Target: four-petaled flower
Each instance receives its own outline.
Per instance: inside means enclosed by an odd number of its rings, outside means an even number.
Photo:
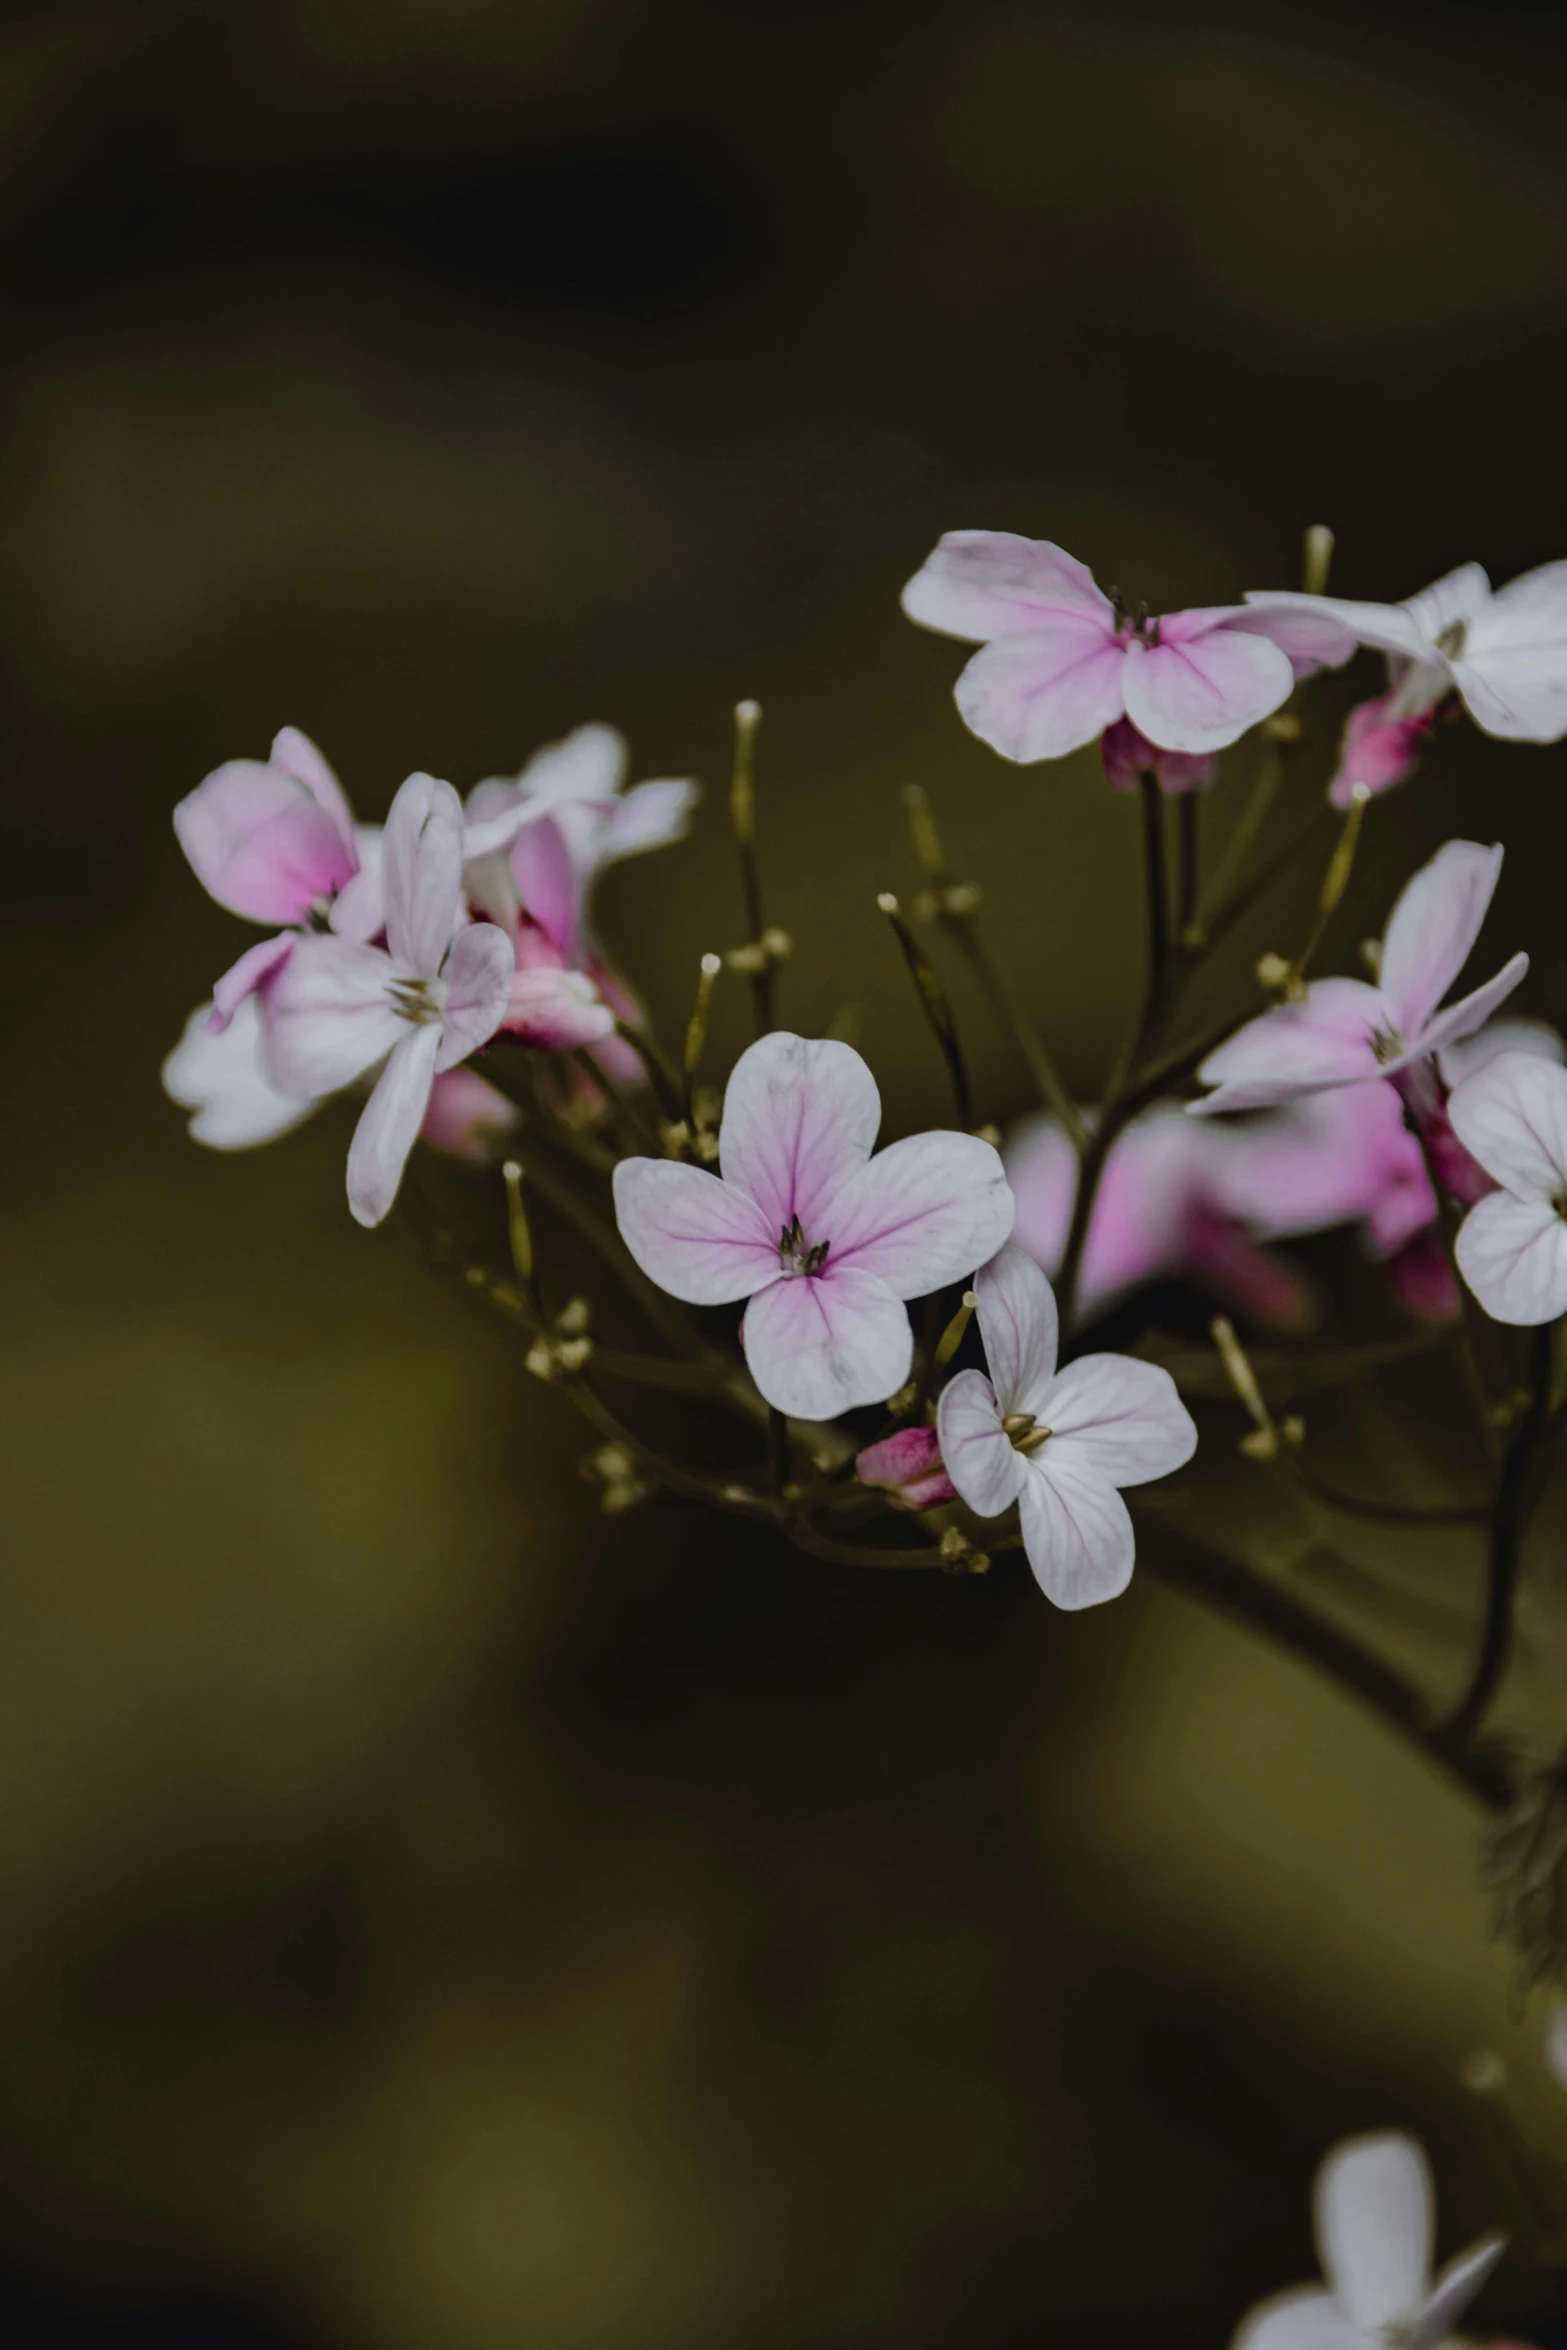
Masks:
[[[407,1158],[427,1111],[435,1076],[463,1060],[493,1035],[504,1014],[514,966],[511,942],[495,924],[467,922],[462,902],[463,825],[462,806],[450,784],[416,773],[401,786],[387,819],[384,847],[385,949],[327,935],[303,937],[265,993],[264,1072],[277,1090],[310,1099],[340,1089],[379,1068],[373,1092],[359,1120],[348,1158],[348,1192],[352,1212],[366,1226],[381,1222],[394,1201]]]
[[[1295,2287],[1260,2304],[1246,2316],[1233,2338],[1232,2350],[1406,2350],[1440,2350],[1505,2249],[1505,2237],[1488,2234],[1445,2266],[1433,2281],[1434,2196],[1429,2167],[1420,2144],[1402,2133],[1386,2132],[1351,2138],[1332,2148],[1316,2174],[1313,2203],[1317,2249],[1327,2286]]]
[[[970,729],[1009,760],[1026,763],[1061,757],[1128,718],[1150,745],[1168,752],[1205,756],[1229,745],[1286,701],[1297,675],[1350,658],[1355,637],[1329,616],[1235,605],[1150,617],[1102,594],[1090,571],[1058,546],[1009,533],[968,530],[947,533],[903,592],[903,609],[916,623],[984,647],[967,663],[956,688],[957,707]]]
[[[700,1306],[748,1300],[741,1337],[756,1387],[772,1406],[792,1416],[818,1421],[892,1395],[908,1379],[913,1336],[903,1301],[946,1286],[989,1258],[1011,1230],[1014,1209],[999,1157],[990,1144],[967,1133],[933,1132],[906,1138],[871,1156],[882,1113],[876,1084],[862,1058],[847,1045],[774,1032],[746,1049],[729,1079],[719,1136],[720,1176],[673,1160],[626,1159],[614,1169],[614,1200],[621,1231],[640,1268],[669,1293]]]
[[[1197,1433],[1168,1373],[1158,1366],[1112,1354],[1083,1356],[1058,1371],[1058,1315],[1049,1281],[1030,1257],[1009,1245],[976,1277],[977,1315],[990,1372],[962,1371],[943,1389],[938,1416],[939,1451],[960,1497],[981,1517],[996,1517],[1017,1503],[1027,1555],[1040,1586],[1059,1607],[1075,1609],[1113,1598],[1126,1587],[1134,1567],[1133,1523],[1117,1488],[1160,1478],[1183,1465],[1194,1453]]]
[[[1459,1142],[1500,1187],[1473,1205],[1456,1238],[1455,1255],[1462,1276],[1489,1316],[1512,1325],[1539,1325],[1567,1313],[1567,1070],[1537,1053],[1506,1051],[1457,1085],[1446,1110]]]
[[[1567,560],[1538,567],[1494,593],[1480,564],[1466,563],[1405,602],[1387,605],[1275,591],[1249,593],[1247,607],[1259,613],[1290,613],[1323,619],[1347,629],[1359,642],[1388,655],[1391,688],[1386,717],[1420,718],[1455,690],[1480,729],[1502,739],[1554,742],[1567,732]]]
[[[1437,1008],[1469,957],[1496,886],[1504,850],[1451,840],[1408,883],[1394,907],[1381,945],[1377,985],[1340,977],[1314,982],[1300,1003],[1284,1003],[1249,1023],[1202,1062],[1198,1077],[1218,1090],[1189,1106],[1195,1115],[1273,1106],[1322,1090],[1382,1078],[1392,1079],[1477,1029],[1520,982],[1528,968],[1528,955],[1518,952],[1490,981],[1444,1011]]]

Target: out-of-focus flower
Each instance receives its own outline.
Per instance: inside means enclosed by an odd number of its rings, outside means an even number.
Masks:
[[[887,1491],[894,1507],[918,1511],[956,1499],[956,1491],[942,1464],[938,1434],[932,1426],[921,1425],[902,1429],[861,1451],[856,1458],[856,1475],[862,1483]]]
[[[1162,617],[1134,614],[1102,593],[1088,569],[1056,545],[1006,532],[949,531],[902,593],[903,609],[916,623],[983,646],[960,675],[955,699],[966,724],[1003,756],[1026,763],[1063,756],[1128,718],[1148,742],[1170,752],[1204,756],[1224,748],[1287,699],[1297,674],[1348,659],[1356,639],[1331,616],[1237,606],[1196,609]]]
[[[1462,1081],[1451,1096],[1447,1112],[1458,1140],[1499,1187],[1472,1207],[1458,1234],[1455,1252],[1461,1275],[1489,1315],[1508,1324],[1539,1325],[1567,1312],[1567,1070],[1533,1053],[1505,1052]]]
[[[211,1023],[211,1004],[202,1004],[190,1015],[180,1040],[164,1061],[162,1075],[165,1090],[176,1104],[192,1114],[188,1129],[193,1140],[217,1150],[233,1151],[251,1148],[278,1138],[301,1124],[319,1105],[319,1099],[280,1092],[269,1080],[261,1063],[261,1010],[254,994],[238,1001],[229,1020],[218,1028]]]
[[[1113,1598],[1126,1588],[1135,1562],[1134,1530],[1118,1488],[1160,1478],[1186,1463],[1196,1448],[1196,1429],[1166,1370],[1113,1354],[1085,1356],[1058,1371],[1058,1324],[1054,1296],[1046,1276],[1024,1251],[1008,1245],[976,1277],[977,1315],[990,1372],[962,1371],[943,1389],[937,1422],[942,1456],[957,1492],[979,1516],[995,1518],[1017,1503],[1027,1555],[1039,1586],[1056,1605],[1073,1610]]]
[[[906,1382],[912,1359],[912,1333],[903,1301],[954,1282],[992,1255],[1011,1230],[1014,1208],[999,1156],[989,1143],[967,1134],[936,1131],[908,1138],[871,1155],[882,1112],[871,1071],[852,1047],[775,1031],[742,1053],[729,1080],[719,1137],[720,1176],[673,1160],[626,1159],[614,1169],[614,1197],[620,1229],[637,1263],[661,1287],[692,1304],[711,1305],[748,1299],[741,1335],[749,1367],[763,1397],[779,1411],[814,1421],[887,1398]]]
[[[1433,727],[1435,710],[1429,709],[1410,715],[1400,712],[1396,690],[1354,706],[1347,717],[1341,742],[1339,761],[1328,792],[1333,806],[1347,810],[1353,802],[1356,784],[1364,784],[1373,797],[1397,785],[1414,772]]]
[[[1505,2249],[1505,2236],[1484,2236],[1432,2277],[1436,2203],[1428,2164],[1419,2143],[1402,2133],[1385,2132],[1348,2139],[1331,2149],[1316,2175],[1313,2203],[1317,2251],[1327,2286],[1295,2287],[1260,2304],[1246,2316],[1233,2338],[1232,2350],[1389,2350],[1440,2350]]]
[[[415,774],[400,788],[387,821],[384,849],[385,949],[325,935],[302,938],[266,991],[263,1021],[265,1072],[279,1090],[314,1099],[380,1070],[356,1129],[347,1164],[351,1212],[366,1226],[381,1222],[395,1198],[406,1160],[426,1114],[434,1078],[489,1040],[503,1016],[514,967],[511,943],[493,924],[466,922],[462,902],[463,825],[461,805],[449,784]]]
[[[1394,908],[1381,944],[1378,984],[1340,978],[1314,982],[1301,1003],[1285,1003],[1251,1021],[1203,1062],[1197,1075],[1217,1090],[1189,1106],[1195,1115],[1273,1106],[1325,1089],[1395,1076],[1476,1030],[1519,983],[1528,969],[1528,955],[1517,953],[1489,982],[1444,1011],[1437,1008],[1469,957],[1495,889],[1504,850],[1451,840],[1407,883]]]
[[[471,1067],[449,1068],[435,1077],[419,1134],[421,1140],[452,1156],[484,1166],[505,1155],[521,1119],[517,1107]]]
[[[1420,717],[1455,690],[1480,729],[1502,739],[1554,742],[1567,732],[1567,562],[1557,561],[1528,572],[1494,593],[1480,564],[1465,564],[1402,604],[1386,605],[1275,591],[1249,593],[1246,604],[1258,612],[1293,612],[1332,621],[1390,657],[1390,717]]]
[[[1149,741],[1129,719],[1122,718],[1104,732],[1100,746],[1105,778],[1113,789],[1135,791],[1142,774],[1153,773],[1162,791],[1173,797],[1210,786],[1217,780],[1219,769],[1217,757],[1164,750]]]

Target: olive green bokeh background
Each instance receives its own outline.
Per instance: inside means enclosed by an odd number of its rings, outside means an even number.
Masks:
[[[208,768],[295,722],[319,739],[367,816],[419,765],[467,785],[589,716],[624,726],[640,773],[723,775],[733,699],[764,700],[763,841],[774,913],[797,937],[784,1015],[809,1030],[855,1005],[896,1126],[946,1113],[873,893],[911,881],[896,788],[923,780],[1075,1082],[1091,1087],[1137,984],[1135,821],[1084,761],[1013,771],[963,733],[948,698],[960,652],[901,621],[896,590],[942,528],[977,523],[1055,537],[1156,609],[1291,580],[1305,522],[1334,524],[1345,592],[1395,595],[1476,554],[1500,577],[1562,552],[1567,180],[1556,109],[1564,52],[1550,13],[960,5],[723,6],[704,0],[275,0],[220,6],[57,4],[0,17],[6,949],[0,1855],[0,2237],[16,2341],[537,2350],[957,2350],[1051,2341],[1215,2343],[1252,2297],[1307,2272],[1306,2179],[1335,2132],[1397,2120],[1429,2134],[1444,2185],[1445,2233],[1530,2218],[1499,2136],[1456,2078],[1475,2044],[1506,2049],[1509,2122],[1558,2181],[1567,2116],[1484,1930],[1471,1814],[1346,1702],[1148,1583],[1087,1620],[1050,1614],[1014,1560],[981,1583],[863,1582],[684,1513],[597,1518],[569,1411],[394,1229],[360,1234],[341,1197],[346,1113],[245,1159],[197,1152],[158,1089],[159,1059],[241,939],[181,866],[167,811]],[[1506,752],[1455,729],[1419,784],[1376,811],[1340,943],[1376,927],[1402,874],[1455,829],[1511,846],[1487,948],[1532,947],[1531,1009],[1567,1022],[1559,750]],[[694,841],[606,887],[605,925],[666,1025],[683,1019],[697,953],[739,931],[723,828],[713,807]],[[1564,1653],[1559,1540],[1549,1520],[1534,1548],[1518,1719],[1551,1724]],[[1463,1615],[1476,1571],[1461,1541],[1355,1561]],[[1485,2306],[1550,2338],[1538,2233]],[[987,1111],[1023,1109],[1022,1073],[962,998]],[[1301,1528],[1232,1479],[1257,1542],[1314,1586]],[[1450,1687],[1460,1649],[1372,1605],[1362,1620]],[[1417,1426],[1355,1430],[1374,1473],[1418,1477]]]

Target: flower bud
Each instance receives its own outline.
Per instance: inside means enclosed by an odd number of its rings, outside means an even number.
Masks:
[[[887,1491],[893,1507],[917,1511],[956,1499],[955,1490],[943,1467],[936,1431],[932,1427],[920,1426],[901,1430],[859,1452],[855,1471],[861,1483]]]

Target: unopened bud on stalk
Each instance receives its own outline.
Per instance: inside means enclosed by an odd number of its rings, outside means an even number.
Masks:
[[[1308,527],[1304,535],[1303,587],[1306,594],[1320,595],[1326,592],[1336,542],[1334,533],[1327,525],[1315,524]]]
[[[1240,1449],[1248,1458],[1261,1462],[1275,1461],[1283,1448],[1297,1448],[1304,1438],[1304,1423],[1294,1415],[1276,1424],[1263,1396],[1252,1365],[1228,1317],[1217,1316],[1209,1323],[1210,1334],[1235,1393],[1254,1422],[1253,1429],[1241,1440]]]
[[[943,846],[927,796],[922,786],[911,784],[904,786],[902,795],[908,815],[914,851],[922,870],[930,881],[939,886],[945,882],[948,870]]]
[[[939,1378],[952,1359],[961,1343],[978,1302],[976,1291],[969,1290],[964,1292],[959,1308],[948,1323],[937,1344],[933,1359],[933,1371]]]
[[[722,958],[710,952],[701,956],[696,1000],[686,1034],[683,1067],[688,1082],[692,1079],[699,1065],[705,1045],[713,989],[722,968]]]
[[[990,1561],[988,1554],[973,1549],[963,1534],[956,1528],[949,1527],[941,1535],[938,1554],[948,1571],[956,1573],[982,1574],[989,1571]]]
[[[1365,812],[1371,796],[1369,788],[1364,782],[1357,782],[1352,787],[1350,804],[1342,831],[1324,878],[1319,903],[1320,912],[1324,919],[1334,911],[1342,899],[1352,872]]]
[[[746,698],[736,704],[734,715],[736,732],[730,803],[732,824],[737,842],[746,851],[755,845],[755,810],[753,776],[754,744],[762,713],[760,703]]]
[[[514,1269],[524,1289],[530,1288],[533,1280],[534,1262],[531,1231],[522,1196],[523,1168],[519,1161],[510,1158],[503,1165],[502,1172],[507,1198],[509,1244]]]

